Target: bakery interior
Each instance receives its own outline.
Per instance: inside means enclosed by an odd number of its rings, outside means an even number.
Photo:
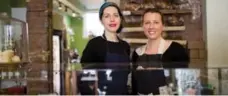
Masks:
[[[114,2],[119,6],[124,16],[125,21],[123,30],[119,35],[121,38],[129,43],[131,47],[131,51],[140,46],[145,44],[147,40],[143,32],[141,25],[141,16],[145,8],[157,8],[164,14],[165,24],[165,28],[163,33],[163,37],[168,40],[179,43],[187,49],[190,57],[190,69],[185,71],[188,74],[197,79],[196,81],[201,83],[205,89],[209,89],[204,94],[211,95],[228,95],[228,52],[227,54],[228,44],[226,43],[228,34],[227,32],[228,24],[227,0],[2,0],[0,4],[0,67],[1,71],[0,78],[0,94],[17,95],[39,95],[54,94],[79,95],[78,89],[76,87],[77,70],[83,71],[80,62],[80,58],[85,47],[89,40],[97,36],[102,35],[104,29],[99,20],[98,13],[100,6],[105,2]],[[175,86],[174,90],[172,94],[184,94],[184,92],[180,91],[181,87],[176,77],[178,72],[174,69],[167,69],[170,84]],[[183,78],[178,79],[184,79],[184,75]]]

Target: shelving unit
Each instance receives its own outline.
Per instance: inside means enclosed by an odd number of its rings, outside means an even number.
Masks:
[[[26,88],[27,85],[19,85],[23,83],[23,82],[27,82],[25,78],[23,78],[23,76],[28,73],[22,74],[27,71],[26,66],[29,62],[28,53],[28,38],[27,23],[23,21],[13,18],[5,16],[0,16],[0,30],[2,30],[0,33],[0,49],[1,47],[0,54],[0,75],[1,73],[0,80],[0,94],[1,92],[5,93],[4,94],[11,94],[12,92],[7,93],[9,91],[3,92],[3,91],[12,88],[16,88],[21,87],[25,91],[24,88]],[[23,94],[27,94],[25,93],[27,92],[23,92]],[[5,84],[7,84],[7,89],[6,87]],[[7,82],[11,82],[12,83],[7,83]]]
[[[164,14],[191,14],[191,10],[159,10]],[[133,11],[126,10],[122,11],[122,12],[124,16],[135,15],[140,15],[140,17],[143,13],[143,11],[141,10],[137,11]]]
[[[182,32],[187,28],[184,26],[167,26],[169,27],[165,27],[164,30],[165,31],[169,32],[170,31],[178,31]],[[122,29],[122,32],[138,32],[143,31],[142,27],[126,27]]]
[[[10,69],[8,68],[12,69],[11,68],[15,69],[13,68],[18,68],[26,66],[28,63],[29,62],[18,62],[16,63],[0,63],[0,67],[1,71],[3,69]]]
[[[160,7],[165,7],[161,5],[160,6],[159,8],[154,1],[150,1],[144,0],[140,1],[126,0],[122,0],[124,1],[120,1],[120,6],[123,11],[122,12],[124,16],[125,20],[124,25],[124,29],[123,27],[121,35],[123,39],[123,40],[127,41],[129,44],[135,47],[145,44],[147,41],[147,37],[144,35],[143,30],[141,23],[141,16],[143,15],[144,9],[150,5],[151,6],[150,4],[154,4],[155,7],[160,9],[160,12],[163,13],[164,17],[168,17],[165,20],[165,26],[166,25],[163,31],[165,32],[165,36],[163,33],[164,38],[178,43],[184,46],[186,46],[188,41],[181,35],[184,34],[185,34],[186,27],[184,23],[184,19],[183,16],[190,15],[192,14],[192,10],[188,9],[176,9],[173,7],[175,9],[162,8]],[[170,22],[167,22],[166,20],[170,20],[171,17],[168,16],[177,16],[178,20],[182,17],[183,22],[181,23],[170,25]],[[140,5],[140,8],[133,4],[137,4],[136,2],[141,2],[141,3],[137,5]],[[174,6],[170,3],[166,3],[172,5],[166,5],[169,6]],[[161,4],[161,1],[157,0],[156,2],[160,2]],[[126,3],[128,2],[134,2],[136,3]],[[128,4],[132,4],[134,5],[132,6]],[[181,26],[176,26],[176,25],[180,25]],[[166,1],[169,2],[168,0]]]
[[[144,39],[132,38],[123,38],[123,40],[127,41],[129,43],[134,43],[143,44],[147,43],[148,39]],[[176,42],[182,45],[186,45],[187,44],[187,40],[167,40],[170,41]]]

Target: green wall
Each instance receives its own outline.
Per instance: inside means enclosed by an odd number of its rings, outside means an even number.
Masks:
[[[75,49],[75,47],[78,51],[81,58],[82,54],[82,53],[89,39],[84,39],[83,36],[83,20],[78,18],[74,18],[69,16],[66,16],[64,17],[66,26],[72,29],[74,34],[72,35],[67,34],[69,35],[67,35],[68,43],[68,48],[73,49]]]
[[[8,0],[11,1],[11,7],[15,7],[13,8],[18,7],[26,7],[26,0]]]
[[[0,3],[0,13],[5,12],[10,16],[11,16],[11,8],[20,7],[26,7],[26,1],[24,0],[1,0]]]
[[[88,39],[84,39],[83,36],[83,20],[82,19],[74,18],[71,17],[70,21],[71,19],[71,27],[73,30],[75,34],[74,35],[74,43],[72,45],[76,46],[74,47],[78,49],[79,53],[80,57],[81,56],[84,49],[88,41]]]
[[[10,1],[12,0],[1,0],[0,7],[0,13],[6,12],[10,17],[11,15],[11,5]]]

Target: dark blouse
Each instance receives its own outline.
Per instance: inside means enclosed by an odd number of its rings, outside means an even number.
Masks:
[[[106,68],[106,65],[104,65],[106,61],[107,57],[107,52],[112,53],[114,53],[118,55],[125,56],[127,57],[124,57],[129,59],[128,61],[118,62],[113,61],[112,63],[128,63],[129,65],[130,59],[130,47],[128,43],[122,40],[119,41],[121,42],[111,42],[106,40],[101,36],[97,37],[96,37],[90,40],[87,45],[83,52],[82,59],[81,57],[81,62],[83,66],[83,68],[86,68],[91,69],[89,68],[96,69],[101,69]],[[122,59],[120,58],[115,58],[118,59]],[[122,65],[125,66],[127,65]]]
[[[120,39],[119,38],[119,42],[115,42],[107,41],[105,37],[103,37],[99,36],[90,40],[87,45],[83,52],[83,54],[81,60],[82,65],[84,69],[103,69],[105,70],[98,70],[98,87],[100,91],[105,92],[106,92],[106,95],[122,95],[127,94],[127,81],[129,72],[130,60],[130,46],[124,41]],[[79,82],[79,90],[81,90],[81,94],[84,95],[95,95],[94,90],[88,90],[89,88],[88,82],[82,83],[84,82]],[[109,71],[105,69],[114,69],[110,74],[111,80],[109,80],[107,75],[106,72]]]
[[[185,48],[181,45],[175,42],[172,42],[168,49],[162,54],[144,54],[139,56],[135,50],[132,56],[132,60],[134,69],[135,69],[139,66],[141,66],[144,68],[150,67],[154,67],[173,68],[184,68],[188,67],[189,57]],[[159,87],[165,86],[166,84],[166,79],[164,75],[164,71],[162,70],[134,70],[132,74],[132,88],[133,94],[151,94],[149,93],[155,94],[159,94]]]
[[[160,60],[162,63],[163,68],[187,68],[188,66],[188,64],[190,60],[187,50],[181,45],[179,43],[173,42],[172,42],[168,49],[162,54],[161,55]],[[136,62],[147,62],[145,61],[138,61],[138,59],[140,56],[134,51],[133,55],[132,56],[132,61],[134,65],[134,67],[135,69],[138,65],[137,66]],[[147,58],[147,55],[149,59],[150,55],[147,54],[143,54],[143,56],[146,55]]]

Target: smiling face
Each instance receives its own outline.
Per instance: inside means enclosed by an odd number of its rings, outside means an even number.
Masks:
[[[119,29],[121,21],[121,19],[117,9],[115,7],[109,6],[111,7],[108,7],[104,9],[101,21],[104,26],[105,30],[109,31],[110,32],[117,32],[118,28]]]
[[[161,37],[162,35],[161,36],[163,29],[164,26],[163,25],[161,14],[154,12],[155,13],[149,12],[148,13],[145,13],[144,17],[143,15],[143,27],[144,33],[148,38],[149,39],[153,39],[151,40],[156,39],[157,39]]]

